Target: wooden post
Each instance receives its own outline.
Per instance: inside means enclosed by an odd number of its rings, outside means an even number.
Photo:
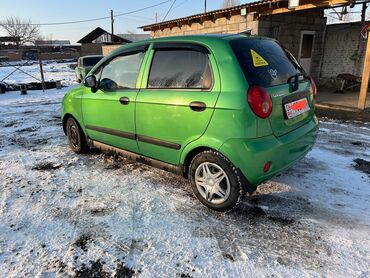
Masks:
[[[20,85],[21,96],[22,95],[27,95],[27,85],[25,84],[24,84]]]
[[[39,62],[40,72],[41,77],[42,85],[43,92],[45,92],[45,83],[44,74],[41,55],[41,51],[42,50],[38,49]]]
[[[358,107],[360,110],[364,110],[366,105],[366,98],[368,89],[370,72],[370,27],[367,32],[367,44],[363,70],[360,94],[358,103]]]

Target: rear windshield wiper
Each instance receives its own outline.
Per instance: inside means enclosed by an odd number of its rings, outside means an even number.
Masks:
[[[305,75],[305,72],[301,65],[300,65],[296,59],[290,51],[289,51],[285,48],[283,48],[283,49],[286,54],[288,58],[292,63],[295,68]]]
[[[299,86],[299,78],[300,76],[304,77],[304,74],[302,73],[297,73],[297,74],[290,76],[287,81],[288,84],[292,84],[293,88],[292,86],[293,91],[294,91],[298,90]]]

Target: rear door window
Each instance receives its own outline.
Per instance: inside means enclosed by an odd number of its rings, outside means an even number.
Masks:
[[[267,87],[284,84],[288,82],[289,79],[297,74],[305,74],[292,55],[283,49],[276,41],[267,39],[237,39],[231,41],[230,44],[237,58],[249,85],[257,85]]]
[[[205,53],[191,50],[175,49],[177,50],[156,50],[154,54],[149,76],[148,85],[148,89],[157,89],[161,88],[170,89],[210,89],[212,85],[212,77],[208,57]]]

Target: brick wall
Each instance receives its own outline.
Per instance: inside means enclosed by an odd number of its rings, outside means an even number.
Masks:
[[[347,73],[360,76],[362,73],[366,44],[366,42],[360,38],[361,24],[359,23],[354,23],[350,24],[341,24],[329,25],[327,26],[325,43],[321,75],[322,78],[331,78],[336,76],[341,73]],[[358,60],[352,60],[351,58],[355,53],[358,49]]]
[[[105,55],[109,54],[112,51],[123,45],[121,44],[116,44],[114,45],[103,45],[102,48],[102,54]]]
[[[257,34],[258,30],[258,21],[254,20],[253,14],[250,14],[246,16],[234,15],[227,18],[225,17],[219,18],[212,20],[207,20],[202,23],[195,23],[187,24],[180,26],[174,26],[170,28],[165,28],[162,30],[151,31],[151,38],[155,38],[169,36],[187,35],[196,34],[228,33],[238,33],[250,30],[253,34]]]

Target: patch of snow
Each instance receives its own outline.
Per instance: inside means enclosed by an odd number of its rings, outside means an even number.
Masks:
[[[8,66],[0,66],[0,81],[2,80],[8,84],[36,82],[41,80],[40,68],[38,63],[31,62],[26,63],[28,64],[19,68],[28,74],[26,74],[18,70],[19,71],[15,71],[16,67]],[[49,61],[51,62],[46,61],[43,65],[44,75],[45,81],[54,81],[60,80],[62,84],[67,86],[75,83],[76,79],[74,70],[70,68],[71,63],[72,64],[76,62],[62,62],[58,63]],[[18,67],[20,65],[14,65]],[[26,62],[22,62],[22,64]],[[34,78],[30,76],[36,77]],[[12,74],[9,76],[7,75]],[[12,73],[14,71],[16,72]]]
[[[363,123],[322,121],[317,143],[312,152],[286,172],[259,187],[256,194],[248,197],[235,213],[223,214],[208,210],[195,199],[186,180],[163,171],[118,157],[97,153],[78,155],[70,150],[60,122],[60,102],[67,89],[61,90],[35,91],[24,97],[17,92],[0,95],[0,272],[3,277],[105,276],[123,275],[144,277],[177,276],[190,277],[368,277],[370,273],[370,179],[368,175],[354,168],[354,159],[359,158],[369,161],[370,134]]]

